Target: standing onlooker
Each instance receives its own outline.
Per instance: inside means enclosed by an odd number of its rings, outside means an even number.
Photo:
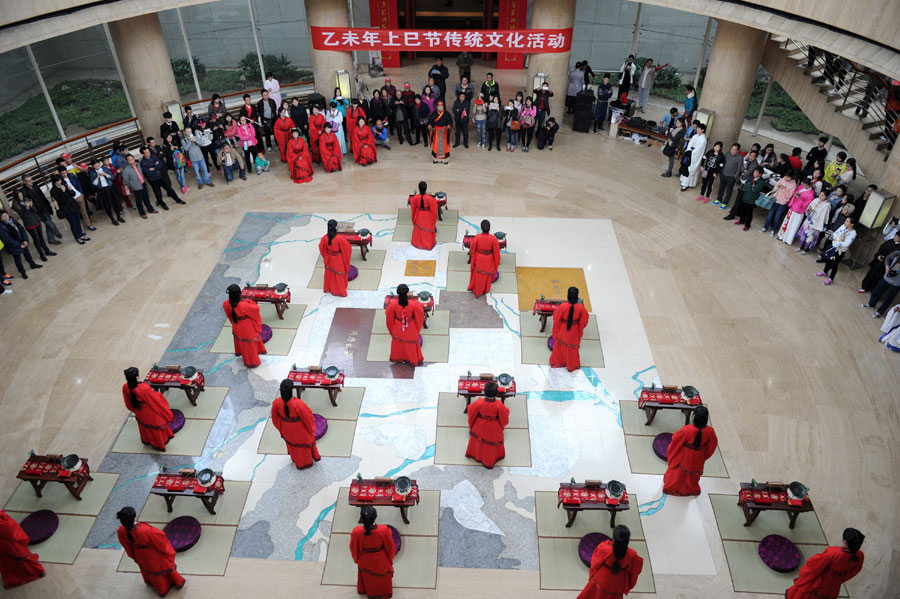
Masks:
[[[531,141],[534,133],[534,129],[536,122],[536,109],[531,96],[525,98],[523,107],[520,114],[520,132],[522,148],[522,152],[528,152]]]
[[[503,117],[501,113],[501,106],[498,96],[491,95],[488,103],[487,110],[486,126],[488,135],[488,140],[487,149],[491,150],[496,139],[496,150],[500,152],[500,146],[501,132],[503,125]]]
[[[144,209],[144,205],[148,213],[158,213],[151,205],[149,199],[145,176],[140,166],[132,155],[128,154],[126,168],[122,172],[123,181],[132,191],[135,197],[135,202],[141,218],[147,219]],[[198,162],[203,163],[202,155]],[[186,134],[190,129],[185,129]]]
[[[820,192],[810,205],[806,208],[806,218],[798,234],[800,240],[800,244],[797,250],[802,255],[806,255],[811,251],[817,249],[819,241],[828,221],[828,217],[830,212],[830,207],[826,199],[824,192]]]
[[[101,160],[95,159],[90,170],[90,175],[91,183],[97,192],[98,205],[104,210],[114,226],[119,226],[119,224],[125,222],[121,215],[121,207],[115,195],[114,180],[114,174],[110,169],[102,164]]]
[[[709,201],[709,194],[711,194],[716,177],[725,165],[725,157],[723,153],[723,142],[717,141],[714,145],[713,149],[707,152],[701,165],[701,175],[702,181],[700,194],[696,200],[706,203]]]
[[[237,129],[237,136],[245,158],[245,164],[249,164],[253,162],[253,157],[257,148],[258,139],[256,136],[256,128],[251,124],[246,116],[240,116],[239,123]]]
[[[610,77],[609,73],[605,73],[602,80],[602,83],[598,85],[597,98],[594,105],[593,118],[594,121],[593,126],[594,133],[598,133],[598,129],[602,131],[605,129],[604,125],[607,119],[607,115],[609,100],[612,95],[612,86],[610,82]]]
[[[684,104],[684,117],[686,122],[690,122],[697,107],[697,104],[695,88],[691,85],[685,85],[686,94]]]
[[[824,263],[823,270],[816,273],[816,276],[822,277],[826,277],[823,283],[825,285],[831,285],[835,277],[840,263],[845,255],[847,250],[856,238],[855,223],[853,217],[846,217],[843,224],[834,232],[831,241],[831,246],[823,252],[817,263]]]
[[[783,220],[788,210],[788,205],[797,189],[797,182],[793,180],[793,173],[786,173],[783,177],[776,182],[773,190],[775,198],[775,202],[769,209],[764,227],[760,231],[761,234],[771,230],[770,237],[774,237],[776,229],[780,228]]]
[[[835,187],[839,184],[838,179],[847,168],[846,160],[848,155],[842,151],[837,154],[836,159],[829,163],[825,170],[823,179],[825,184],[829,186],[829,189]]]
[[[520,127],[518,112],[515,107],[515,103],[514,99],[510,99],[505,107],[503,119],[503,124],[506,134],[506,151],[511,152],[515,151],[516,144],[518,135],[518,131]]]
[[[619,76],[619,83],[618,98],[619,102],[623,104],[627,103],[630,90],[636,68],[633,55],[630,54],[620,69]]]
[[[474,97],[475,93],[474,86],[470,83],[468,78],[464,76],[460,79],[460,83],[457,84],[455,88],[455,98],[458,98],[459,94],[464,93],[467,99],[470,103]]]
[[[214,93],[208,107],[208,112],[207,117],[211,120],[214,114],[218,120],[224,119],[227,112],[224,103],[219,94]],[[161,136],[164,140],[165,136],[161,128]]]
[[[45,241],[42,230],[42,221],[40,216],[35,208],[31,199],[26,196],[23,189],[17,189],[15,192],[15,198],[13,202],[13,208],[19,215],[26,230],[32,239],[33,245],[37,250],[41,260],[47,262],[47,256],[56,256],[58,254],[50,250]]]
[[[171,112],[167,111],[163,113],[164,123],[160,125],[160,137],[164,139],[169,134],[179,135],[179,127],[177,123],[173,121],[173,117]]]
[[[802,169],[803,164],[801,158],[802,152],[802,148],[798,147],[794,147],[792,151],[791,155],[788,159],[791,168],[799,175]]]
[[[275,79],[274,75],[271,71],[266,73],[266,79],[264,83],[264,88],[269,94],[272,100],[275,102],[276,106],[280,106],[282,102],[282,98],[280,92],[280,85],[277,79]]]
[[[272,138],[274,131],[274,123],[277,116],[277,111],[278,103],[270,97],[268,90],[261,91],[261,98],[257,105],[257,110],[260,120],[260,132],[259,143],[261,147],[263,143],[263,137],[265,140],[265,145],[262,149],[272,150]]]
[[[81,225],[81,214],[80,209],[74,198],[74,193],[72,189],[67,187],[62,177],[58,174],[51,177],[52,184],[51,191],[51,196],[56,203],[60,214],[68,221],[71,231],[76,242],[82,245],[91,239],[85,235]],[[129,153],[129,160],[133,163],[134,159]]]
[[[737,179],[738,189],[742,190],[747,182],[752,178],[753,171],[758,167],[757,156],[758,154],[756,150],[751,150],[742,161],[743,169],[740,173]],[[734,220],[738,215],[741,209],[742,203],[739,196],[727,215],[722,220]],[[722,210],[728,203],[728,197],[725,202],[722,206]],[[728,165],[728,160],[726,157],[726,168]],[[732,151],[735,149],[733,145]]]
[[[23,279],[28,279],[22,260],[23,256],[32,269],[37,269],[42,268],[42,265],[36,263],[31,256],[29,249],[28,234],[24,226],[11,218],[8,212],[4,210],[0,210],[0,240],[4,245],[8,253],[13,257],[15,264]],[[45,257],[41,258],[46,261]]]
[[[473,111],[478,141],[478,147],[484,149],[486,145],[486,129],[487,107],[483,98],[479,95],[475,100]]]
[[[550,98],[554,96],[553,92],[550,88],[548,83],[544,81],[539,89],[533,89],[534,102],[537,110],[536,121],[536,128],[541,128],[546,118],[550,113]],[[484,97],[487,98],[486,94]]]
[[[494,95],[499,103],[501,97],[500,95],[499,84],[494,79],[493,72],[488,72],[486,75],[486,79],[483,83],[480,90],[483,97],[487,99]]]
[[[743,192],[740,201],[740,219],[734,223],[737,225],[743,224],[743,230],[746,231],[750,228],[755,207],[755,203],[763,189],[764,185],[764,181],[762,178],[762,169],[758,165],[753,172],[752,179],[748,180],[743,186]]]
[[[213,144],[213,133],[207,121],[200,117],[197,121],[197,127],[193,129],[196,142],[200,148],[207,166],[211,163],[215,168],[217,172],[221,172],[221,167],[218,163],[215,148]]]
[[[233,173],[234,167],[237,166],[239,171],[239,175],[242,180],[246,180],[245,158],[242,152],[238,151],[227,140],[219,154],[219,160],[223,167],[227,186],[232,181],[234,177]]]
[[[144,158],[139,162],[145,178],[150,185],[156,199],[156,205],[160,207],[164,210],[169,210],[162,197],[161,191],[164,189],[169,197],[177,203],[182,204],[186,203],[175,193],[172,187],[164,164],[158,156],[152,153],[149,147],[140,148]]]
[[[402,98],[402,92],[397,90],[394,97],[391,108],[391,113],[398,138],[398,143],[402,146],[404,133],[409,146],[413,146],[409,124],[410,120],[408,107]]]
[[[388,118],[388,107],[379,89],[375,89],[373,92],[371,101],[369,103],[369,111],[367,114],[371,123],[373,124],[379,120],[383,121]]]
[[[417,94],[414,99],[414,107],[412,117],[415,125],[416,137],[414,145],[418,145],[421,141],[428,150],[428,119],[431,113],[430,109],[422,100],[422,96]]]
[[[439,91],[438,98],[444,98],[446,94],[446,81],[449,77],[449,71],[443,63],[442,57],[438,56],[435,63],[431,67],[428,72],[428,76],[434,79],[436,85]]]
[[[667,139],[662,150],[663,154],[668,157],[668,169],[660,175],[663,177],[671,177],[678,149],[682,147],[685,131],[685,122],[683,118],[678,118],[674,127],[668,130],[667,135]]]
[[[209,172],[204,157],[202,150],[191,128],[186,127],[184,132],[185,136],[182,142],[183,149],[190,160],[198,185],[198,189],[202,189],[205,184],[211,187],[215,187],[211,181]]]
[[[803,182],[798,186],[794,186],[795,190],[788,204],[789,212],[779,228],[778,239],[791,246],[801,225],[805,217],[806,210],[815,198],[815,193],[807,182]]]
[[[877,250],[869,264],[869,270],[857,290],[857,293],[866,293],[872,291],[885,274],[884,270],[885,260],[887,257],[900,250],[900,232],[896,232],[892,238],[884,242]]]
[[[456,62],[458,69],[460,79],[465,77],[471,81],[471,70],[474,63],[474,57],[468,49],[464,49],[464,51],[457,57]]]
[[[758,158],[759,165],[765,169],[773,170],[776,166],[778,157],[774,150],[774,145],[770,143],[765,146],[762,154]]]
[[[47,243],[54,245],[61,245],[62,235],[52,219],[53,213],[52,207],[44,194],[39,187],[35,186],[30,175],[22,175],[22,181],[24,186],[23,190],[26,197],[30,199],[35,209],[39,215],[47,231]]]
[[[691,137],[687,144],[681,166],[680,171],[681,192],[696,185],[700,174],[700,170],[707,144],[707,138],[705,134],[706,129],[706,125],[701,123],[695,123],[695,129],[697,133]]]
[[[838,178],[838,184],[849,186],[856,178],[856,160],[852,157],[847,159],[846,163],[846,167],[844,171]]]
[[[437,99],[433,92],[433,87],[427,84],[423,89],[421,96],[422,96],[422,102],[428,107],[428,111],[429,115],[435,110],[435,105]],[[427,141],[424,145],[428,146]]]
[[[184,176],[187,160],[184,152],[181,147],[181,143],[180,138],[176,139],[172,134],[166,136],[162,147],[165,157],[167,167],[175,173],[176,179],[181,188],[182,193],[186,193],[188,190]]]
[[[829,151],[825,147],[829,138],[824,136],[817,139],[817,145],[809,150],[806,157],[806,164],[803,170],[804,175],[810,176],[815,169],[821,169],[824,173],[825,164],[825,160]]]
[[[455,135],[454,148],[460,146],[460,135],[462,135],[464,148],[468,148],[468,136],[470,105],[469,99],[464,91],[460,91],[453,105],[452,110],[454,121]]]
[[[649,95],[654,83],[655,79],[660,71],[669,65],[669,63],[658,67],[654,66],[654,62],[652,58],[648,58],[645,64],[639,80],[638,91],[638,102],[641,112],[644,113],[645,109],[649,102]]]
[[[308,137],[309,116],[306,108],[300,101],[298,97],[291,98],[290,107],[290,117],[303,136]],[[374,93],[379,93],[377,89]]]
[[[569,73],[568,78],[565,104],[566,108],[566,114],[570,114],[574,113],[576,95],[584,88],[584,75],[581,62],[577,62],[574,67]]]

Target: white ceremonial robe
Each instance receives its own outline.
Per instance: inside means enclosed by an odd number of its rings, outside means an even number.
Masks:
[[[686,150],[691,152],[691,161],[688,166],[689,176],[680,176],[681,186],[687,188],[694,187],[697,183],[700,175],[701,167],[706,150],[707,142],[707,137],[701,133],[696,133],[689,141]]]

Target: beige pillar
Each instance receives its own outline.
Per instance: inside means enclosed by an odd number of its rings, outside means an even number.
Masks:
[[[568,76],[570,66],[570,52],[562,53],[542,53],[530,55],[528,69],[528,80],[525,88],[530,91],[534,76],[541,72],[547,74],[551,90],[555,93],[551,103],[552,112],[561,123],[560,115],[564,113],[563,107],[565,100]],[[576,0],[534,0],[530,29],[561,29],[574,27]]]
[[[316,91],[328,99],[332,98],[336,84],[335,72],[343,69],[349,73],[352,81],[354,72],[352,52],[342,52],[319,50],[313,49],[312,54],[312,59]],[[310,26],[331,27],[350,27],[349,11],[347,2],[340,0],[305,0],[307,20]]]
[[[726,147],[738,140],[767,39],[768,32],[719,19],[698,107],[703,110],[715,112],[713,127],[707,134],[710,140],[722,140]]]
[[[139,124],[144,136],[157,136],[164,111],[163,103],[173,101],[179,101],[180,97],[174,77],[159,20],[155,12],[139,16],[109,23],[110,31]]]

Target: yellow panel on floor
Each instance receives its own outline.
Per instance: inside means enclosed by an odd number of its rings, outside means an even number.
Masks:
[[[549,299],[566,299],[568,287],[576,286],[588,312],[593,312],[591,305],[583,269],[577,268],[526,267],[519,266],[516,271],[519,291],[519,311],[531,311],[534,306],[534,301],[543,295]]]
[[[574,538],[578,539],[591,532],[600,532],[612,536],[612,527],[610,527],[610,512],[603,510],[582,511],[578,513],[571,528],[566,528],[567,513],[562,506],[557,507],[557,491],[535,491],[537,533],[539,537],[551,537]],[[643,540],[644,536],[638,508],[639,501],[636,495],[629,494],[631,509],[616,514],[616,524],[624,524],[630,528],[632,540]]]
[[[356,426],[356,420],[328,419],[328,431],[316,444],[321,456],[326,457],[351,457],[352,447]],[[287,455],[286,444],[269,418],[266,423],[258,448],[257,454]]]
[[[730,541],[725,540],[723,544],[734,590],[738,592],[767,593],[783,596],[786,589],[790,588],[800,569],[787,573],[777,572],[765,565],[758,555],[758,542]],[[814,545],[796,544],[801,556],[801,566],[811,556],[824,550],[827,545]],[[841,597],[849,596],[845,587],[842,586]]]
[[[295,329],[298,327],[307,307],[305,304],[288,304],[288,308],[283,313],[284,318],[280,320],[274,305],[269,303],[259,303],[261,318],[262,322],[273,328],[282,328]]]
[[[652,448],[653,437],[647,436],[625,435],[625,444],[632,473],[649,474],[665,474],[668,464],[654,454]],[[705,464],[703,477],[722,478],[728,478],[728,472],[718,447],[715,452]]]
[[[465,456],[469,438],[469,429],[460,427],[448,427],[438,426],[436,434],[434,464],[464,465],[484,467],[480,463]],[[504,433],[505,458],[496,463],[494,467],[528,467],[532,465],[529,433],[527,429],[508,429]]]
[[[394,565],[393,588],[436,588],[438,541],[437,536],[404,536],[401,529],[402,545],[401,550],[395,557]],[[349,549],[350,534],[333,533],[330,538],[322,580],[322,585],[333,585],[356,586],[357,578],[357,566],[353,563]]]
[[[215,420],[223,404],[229,390],[229,387],[212,387],[208,386],[199,395],[196,400],[197,406],[191,405],[184,391],[180,389],[170,389],[164,393],[171,409],[180,409],[188,419],[210,419]]]
[[[532,310],[519,313],[520,319],[520,331],[523,336],[531,336],[547,338],[552,334],[553,321],[552,316],[547,318],[547,324],[544,332],[540,332],[540,319],[538,315],[533,314]],[[588,323],[583,332],[583,340],[600,340],[596,314],[590,314]]]
[[[51,538],[41,543],[28,546],[31,551],[38,554],[41,563],[73,564],[78,556],[96,519],[94,516],[66,515],[60,514],[58,528]],[[31,512],[8,512],[9,516],[20,523]]]
[[[438,426],[445,426],[468,427],[468,415],[462,412],[466,404],[464,398],[453,393],[439,392],[437,422]],[[510,418],[507,429],[517,428],[528,429],[527,403],[525,395],[517,395],[506,400],[505,405],[510,408]]]
[[[440,335],[449,335],[449,330],[450,310],[437,310],[427,318],[428,329],[424,328],[420,331],[423,336]],[[373,322],[372,334],[388,335],[387,326],[385,316],[385,310],[379,309],[375,311]]]
[[[302,399],[314,412],[320,414],[329,420],[334,419],[357,420],[365,391],[365,387],[343,387],[337,397],[338,407],[333,406],[326,391],[322,389],[307,389],[302,392]]]
[[[97,516],[102,508],[119,478],[119,474],[96,472],[91,472],[93,480],[87,483],[81,494],[81,501],[77,500],[62,483],[48,483],[42,490],[42,497],[38,498],[31,484],[27,482],[21,482],[4,508],[5,511],[20,511],[29,513],[43,509],[48,509],[60,514]]]
[[[176,567],[179,573],[185,576],[194,575],[224,576],[237,528],[236,526],[221,526],[203,525],[200,540],[193,547],[175,555]],[[139,572],[138,565],[123,552],[117,571],[122,572]],[[167,522],[155,523],[149,523],[162,530]],[[194,584],[203,582],[198,580]]]
[[[361,270],[381,270],[386,256],[386,250],[368,250],[365,261],[362,258],[360,250],[354,247],[350,262],[354,266]],[[316,270],[324,267],[323,259],[320,255],[315,265]]]
[[[658,411],[653,421],[649,426],[645,425],[646,413],[638,408],[638,402],[634,400],[623,400],[619,402],[621,413],[623,428],[626,435],[634,435],[655,436],[663,432],[675,432],[685,426],[685,417],[682,411],[674,409],[664,409]],[[710,425],[713,425],[710,418]]]
[[[588,580],[589,569],[580,559],[578,551],[579,539],[538,537],[540,580],[540,589],[545,590],[562,590],[579,591],[583,589]],[[633,540],[628,545],[644,559],[643,568],[632,593],[656,593],[646,542]]]
[[[436,272],[437,260],[407,260],[404,272],[404,276],[417,277],[434,277]]]
[[[468,264],[468,250],[463,251],[451,251],[448,255],[448,271],[461,271],[470,272],[470,264]],[[505,252],[501,254],[501,261],[498,270],[502,273],[514,273],[516,270],[516,254]]]
[[[214,508],[216,515],[210,514],[201,500],[195,497],[178,497],[174,500],[172,513],[167,512],[166,503],[163,497],[152,494],[152,489],[137,520],[147,522],[166,522],[180,516],[191,516],[195,518],[203,525],[238,525],[251,485],[251,481],[236,481],[226,480],[225,485],[225,493],[220,495]]]
[[[491,285],[490,293],[501,294],[514,294],[518,293],[517,280],[514,273],[501,273],[500,278]],[[463,292],[468,291],[470,273],[467,269],[466,271],[448,271],[446,290],[450,292]]]
[[[348,290],[358,290],[373,291],[379,288],[382,273],[381,269],[359,269],[357,277],[348,283]],[[313,274],[308,285],[308,289],[323,289],[324,285],[324,268],[315,268]]]
[[[743,526],[746,520],[742,509],[737,503],[738,495],[727,495],[709,494],[721,538],[727,540],[759,541],[771,534],[781,535],[798,544],[827,544],[826,537],[815,512],[799,513],[794,530],[789,528],[788,512],[772,510],[762,511],[750,527]]]
[[[439,527],[440,497],[440,490],[420,490],[420,500],[419,504],[408,509],[408,517],[411,524],[405,524],[402,520],[399,507],[377,506],[378,517],[377,522],[381,524],[392,525],[400,531],[401,535],[432,536],[437,536]],[[360,508],[348,505],[349,487],[342,487],[339,492],[331,529],[333,533],[349,533],[359,524]]]
[[[265,344],[268,355],[283,356],[288,354],[293,343],[296,333],[296,329],[276,328],[272,328],[272,338]],[[231,326],[226,322],[209,352],[216,353],[221,353],[234,354],[234,346],[232,330]]]
[[[449,335],[423,335],[423,343],[422,348],[423,358],[426,363],[447,363],[449,356]],[[374,362],[390,362],[391,337],[386,334],[372,334],[370,338],[366,360]]]
[[[192,456],[200,456],[214,422],[213,420],[186,419],[184,427],[168,442],[165,452],[161,452],[141,442],[139,430],[136,421],[129,417],[120,433],[111,451],[115,453],[162,454]]]

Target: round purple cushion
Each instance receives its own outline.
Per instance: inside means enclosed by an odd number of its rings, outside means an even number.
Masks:
[[[424,340],[423,336],[421,334],[419,337],[420,346],[423,346]]]
[[[271,327],[265,324],[262,324],[261,329],[261,339],[263,343],[267,343],[272,337],[273,333]]]
[[[588,567],[590,567],[591,559],[596,548],[603,542],[610,539],[610,537],[602,533],[596,532],[585,534],[580,540],[578,546],[579,556],[582,562]]]
[[[59,524],[59,518],[52,510],[43,509],[32,513],[23,519],[20,525],[23,530],[29,537],[29,545],[34,545],[47,540],[56,532]]]
[[[496,282],[499,278],[500,274],[499,271],[497,272],[495,272],[492,279],[492,282]]]
[[[195,518],[191,516],[181,516],[176,518],[164,527],[164,533],[176,552],[182,552],[188,550],[196,544],[201,536],[201,526],[199,521]]]
[[[169,427],[172,433],[176,433],[184,427],[185,423],[185,417],[182,411],[175,409],[171,409],[173,416],[173,421],[169,423]]]
[[[667,461],[667,457],[668,449],[673,437],[672,433],[664,432],[655,436],[652,445],[653,452],[663,461]]]
[[[390,525],[386,525],[389,530],[391,531],[393,539],[396,549],[396,553],[399,553],[401,548],[402,544],[401,536],[398,530],[394,527]]]
[[[551,335],[548,339],[547,344],[548,348],[552,351],[553,350],[555,345],[555,341],[553,337]]]
[[[358,277],[358,268],[353,265],[349,265],[348,276],[348,281],[352,281]]]
[[[782,536],[773,534],[763,538],[758,547],[758,553],[763,562],[770,568],[778,572],[785,573],[795,570],[800,564],[801,558],[800,553],[795,544],[788,539]]]
[[[328,424],[326,418],[318,414],[314,414],[315,424],[315,439],[318,440],[325,435],[328,429]]]

